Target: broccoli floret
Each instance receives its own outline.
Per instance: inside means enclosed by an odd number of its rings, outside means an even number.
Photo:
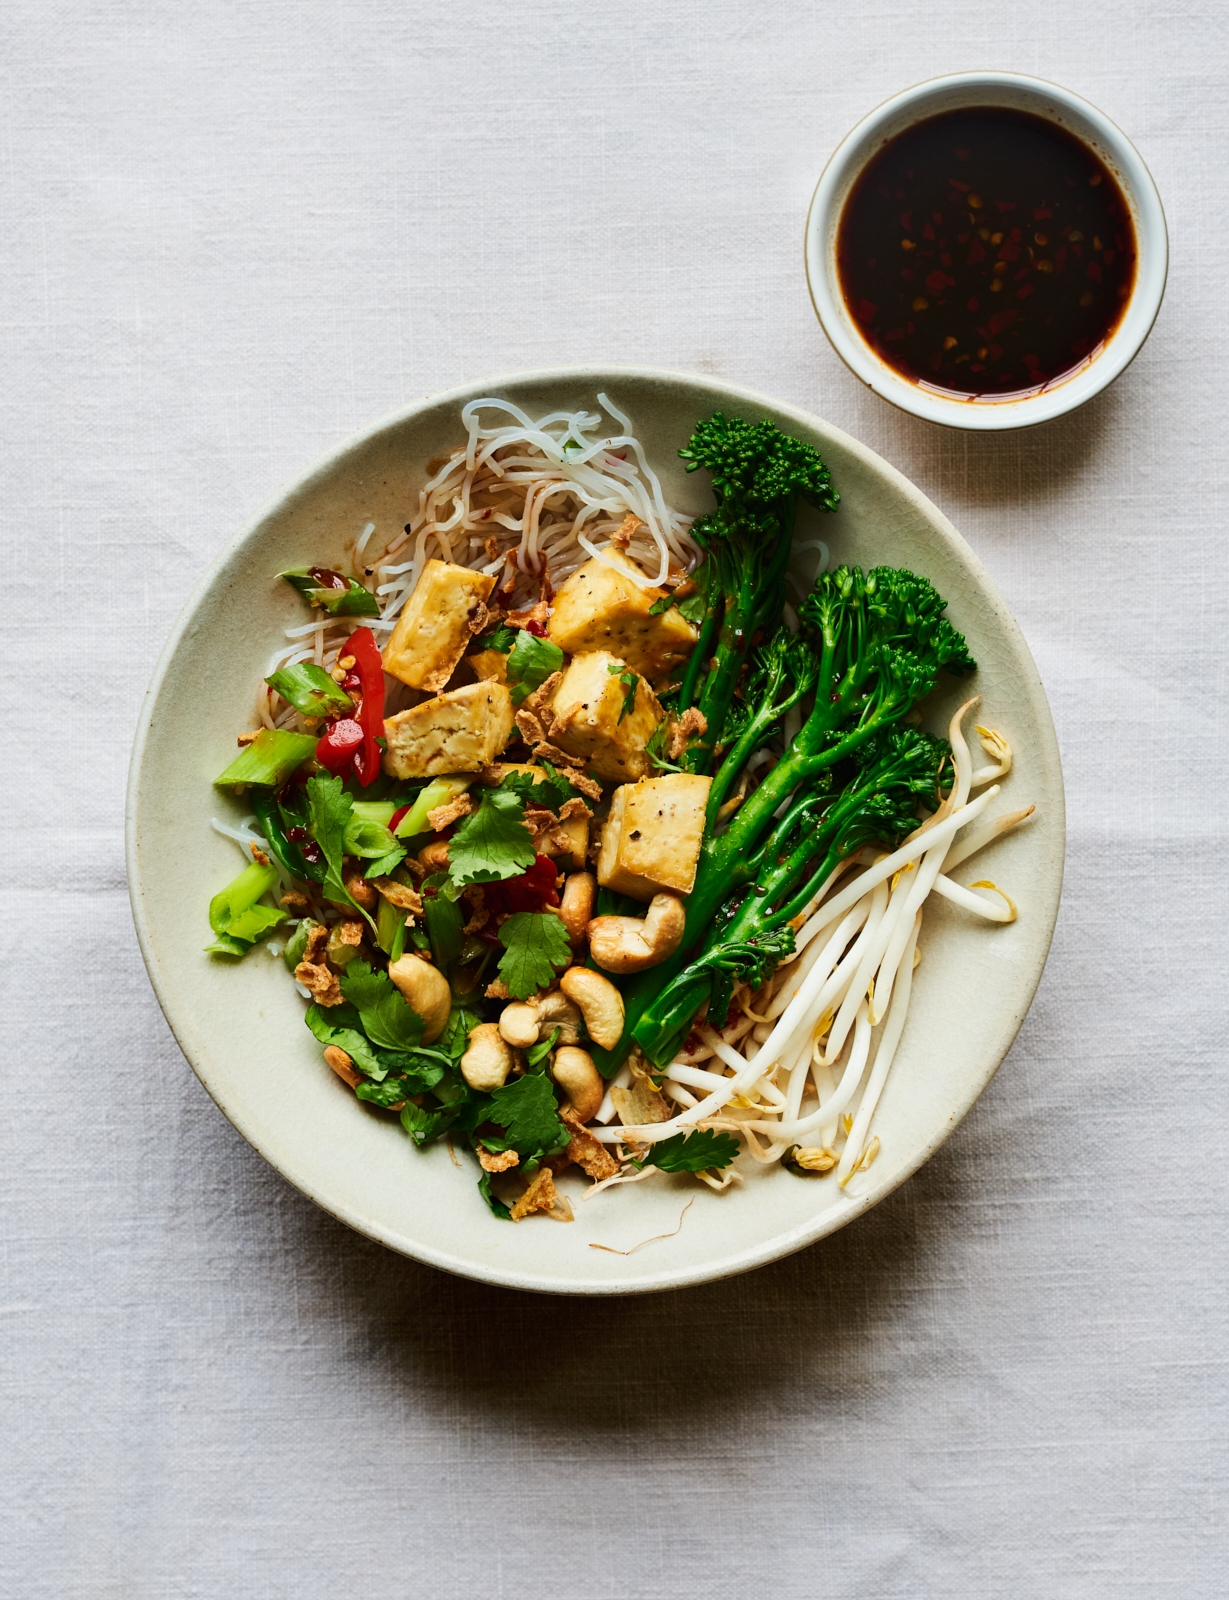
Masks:
[[[681,710],[696,705],[704,715],[708,731],[690,748],[685,761],[688,771],[711,771],[715,750],[725,742],[726,723],[742,670],[757,634],[770,634],[779,626],[785,596],[784,585],[798,503],[803,499],[823,510],[834,511],[839,503],[826,467],[814,448],[786,435],[767,420],[755,424],[718,414],[698,424],[687,446],[680,453],[690,472],[703,467],[710,472],[717,508],[693,522],[691,535],[707,554],[703,569],[705,611],[697,644],[683,674],[678,703]]]

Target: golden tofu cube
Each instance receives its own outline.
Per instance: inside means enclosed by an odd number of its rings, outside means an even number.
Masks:
[[[620,679],[627,663],[603,650],[576,656],[568,667],[554,695],[551,740],[569,754],[588,762],[599,779],[617,782],[644,776],[650,765],[644,749],[665,714],[645,678],[636,676],[634,706],[624,714],[628,686]]]
[[[494,649],[487,649],[473,654],[465,658],[466,665],[470,667],[479,681],[495,681],[506,684],[508,654]]]
[[[383,654],[384,669],[412,688],[434,692],[444,688],[473,636],[471,624],[479,620],[481,608],[495,586],[496,578],[436,559],[428,560],[397,622]]]
[[[609,651],[652,679],[660,679],[686,660],[697,638],[697,631],[672,607],[659,615],[650,615],[652,605],[670,592],[664,588],[640,586],[631,575],[644,579],[643,570],[614,548],[604,551],[602,560],[591,558],[566,579],[556,594],[548,626],[549,638],[570,655],[599,650]]]
[[[570,869],[579,870],[585,866],[589,842],[590,826],[590,817],[578,815],[567,819],[554,830],[568,840],[568,848],[562,849],[551,843],[546,846],[545,854]]]
[[[687,774],[673,774],[622,786],[615,791],[602,835],[597,871],[598,884],[647,903],[660,891],[686,895],[693,887],[701,845],[711,778]]]
[[[502,683],[482,682],[455,689],[388,718],[383,726],[388,745],[383,762],[384,771],[400,779],[476,771],[492,762],[508,741],[513,727],[513,709],[509,690]]]

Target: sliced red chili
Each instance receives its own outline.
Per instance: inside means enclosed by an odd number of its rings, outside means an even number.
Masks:
[[[550,858],[538,854],[533,865],[525,873],[498,883],[483,885],[484,901],[488,910],[497,913],[536,912],[561,904],[556,885],[557,870],[555,862]]]
[[[364,744],[364,729],[351,717],[332,723],[317,742],[316,760],[334,775],[344,775],[354,763]]]
[[[384,735],[384,675],[381,655],[370,629],[362,626],[354,632],[343,647],[344,652],[354,658],[354,670],[361,683],[361,700],[357,714],[363,737],[361,748],[354,754],[354,769],[360,783],[366,788],[379,776],[381,755],[378,741]]]

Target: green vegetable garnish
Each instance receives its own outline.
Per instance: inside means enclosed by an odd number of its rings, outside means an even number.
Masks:
[[[617,720],[620,724],[634,708],[637,688],[639,681],[638,675],[632,669],[622,667],[617,663],[609,666],[607,670],[610,675],[618,674],[618,680],[625,690],[624,700]]]
[[[440,892],[448,882],[446,874],[437,874],[425,879],[423,885],[423,906],[424,918],[435,964],[447,975],[451,972],[461,953],[466,915],[458,904],[445,893]]]
[[[355,802],[346,791],[341,778],[317,776],[308,780],[306,787],[308,803],[308,826],[325,859],[327,869],[323,881],[323,891],[326,897],[335,903],[350,906],[375,930],[374,920],[357,903],[346,889],[342,877],[347,831],[351,822]]]
[[[264,681],[304,716],[318,718],[349,712],[353,707],[354,701],[323,668],[311,662],[300,662],[280,669]]]
[[[312,606],[321,608],[331,616],[379,616],[379,605],[376,596],[355,580],[333,570],[319,567],[286,570],[279,575],[291,584]]]
[[[532,835],[524,820],[524,805],[517,793],[502,786],[483,791],[478,808],[461,822],[449,843],[449,877],[455,886],[496,882],[521,874],[533,864],[535,857]]]
[[[505,1131],[506,1139],[490,1142],[515,1149],[523,1159],[532,1158],[566,1146],[571,1136],[559,1117],[554,1091],[548,1078],[541,1074],[528,1074],[495,1090],[491,1096],[490,1120]]]
[[[701,1130],[688,1134],[680,1133],[651,1146],[643,1159],[633,1162],[636,1167],[656,1166],[664,1172],[698,1172],[728,1166],[739,1153],[739,1140],[729,1133]]]
[[[526,1066],[531,1069],[540,1067],[551,1055],[555,1049],[562,1031],[560,1027],[555,1027],[547,1038],[528,1048],[525,1053]]]
[[[566,929],[560,917],[552,913],[518,912],[507,918],[499,930],[499,940],[506,950],[499,963],[499,973],[514,998],[523,999],[536,991],[552,984],[557,970],[562,970],[571,961],[571,948]]]
[[[211,953],[241,956],[258,940],[286,919],[285,911],[257,904],[277,883],[277,871],[273,866],[254,862],[211,899],[208,918],[216,940],[205,948]]]
[[[294,930],[283,951],[283,960],[288,970],[293,974],[297,966],[304,958],[308,940],[313,929],[318,925],[310,918],[304,918]]]
[[[395,852],[399,859],[405,852],[397,846],[392,834],[386,825],[377,821],[367,820],[358,814],[358,803],[354,803],[353,812],[345,827],[343,837],[344,853],[370,860],[380,860]]]
[[[254,785],[278,789],[306,761],[314,755],[317,741],[314,737],[281,730],[261,729],[256,737],[214,781],[215,786],[234,789]]]
[[[358,1012],[364,1032],[373,1044],[392,1050],[409,1051],[420,1043],[424,1021],[402,996],[385,972],[373,969],[364,961],[353,961],[340,978],[342,993]]]
[[[506,624],[501,623],[492,634],[484,636],[477,642],[482,649],[490,649],[506,654],[512,649],[521,631]]]
[[[507,669],[507,681],[512,693],[513,704],[518,705],[550,676],[562,668],[565,654],[560,647],[548,639],[537,637],[525,630],[520,630],[508,658]]]
[[[429,831],[428,813],[449,803],[468,790],[474,779],[472,774],[435,778],[420,791],[407,813],[397,825],[394,831],[397,838],[404,839]]]
[[[583,797],[563,775],[546,760],[540,760],[540,772],[513,771],[504,775],[498,787],[516,794],[524,801],[556,811],[569,800]]]

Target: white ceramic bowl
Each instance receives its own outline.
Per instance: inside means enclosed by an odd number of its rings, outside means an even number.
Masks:
[[[1002,72],[975,72],[936,78],[907,89],[876,108],[848,134],[830,158],[815,191],[807,219],[805,254],[809,287],[817,315],[835,350],[855,375],[891,404],[926,420],[968,430],[993,431],[1036,425],[1078,408],[1113,381],[1132,361],[1152,329],[1164,292],[1168,262],[1166,223],[1158,191],[1140,155],[1119,128],[1095,107],[1067,90],[1043,80]],[[888,365],[865,340],[841,293],[836,264],[836,240],[841,211],[861,171],[888,141],[917,122],[948,111],[986,105],[1030,112],[1060,125],[1092,148],[1117,180],[1131,212],[1138,245],[1136,280],[1124,315],[1098,356],[1075,374],[1038,394],[1014,400],[944,398],[909,381]]]
[[[602,1294],[660,1289],[720,1277],[772,1260],[843,1226],[893,1189],[940,1145],[980,1094],[1014,1039],[1042,971],[1058,907],[1065,823],[1059,757],[1045,696],[1020,631],[970,549],[924,495],[869,450],[808,414],[707,379],[641,370],[575,369],[488,380],[418,403],[370,427],[317,462],[270,501],[214,562],[180,617],[156,669],[136,739],[130,778],[127,845],[133,911],[150,977],[175,1035],[202,1082],[235,1126],[290,1182],[347,1224],[411,1256],[478,1279],[526,1289]],[[456,1168],[444,1146],[416,1152],[395,1120],[359,1104],[325,1066],[282,962],[259,949],[236,965],[205,956],[209,897],[239,868],[235,847],[210,830],[210,816],[242,815],[242,806],[210,787],[251,718],[253,693],[284,627],[302,619],[302,603],[275,574],[304,561],[341,562],[344,542],[369,519],[390,536],[408,520],[428,459],[461,439],[459,408],[484,393],[511,397],[532,412],[589,406],[603,389],[629,414],[673,504],[694,513],[712,504],[703,474],[686,475],[677,455],[697,420],[719,409],[775,422],[821,449],[843,498],[837,516],[804,513],[802,539],[823,535],[837,561],[904,564],[932,577],[980,664],[981,718],[1007,732],[1017,757],[1003,803],[1037,802],[1038,820],[977,861],[1020,901],[1020,920],[1006,927],[977,922],[932,900],[907,1029],[874,1124],[882,1145],[878,1161],[842,1194],[832,1181],[749,1169],[743,1188],[716,1195],[684,1177],[661,1177],[580,1202],[581,1183],[568,1179],[578,1220],[567,1226],[539,1218],[517,1225],[493,1220],[477,1194],[472,1157]],[[686,1200],[695,1198],[680,1233],[626,1257],[589,1248],[595,1242],[622,1249],[675,1228]],[[939,730],[968,688],[967,680],[934,697],[927,722]],[[809,583],[817,560],[813,551],[798,558],[800,576]]]

